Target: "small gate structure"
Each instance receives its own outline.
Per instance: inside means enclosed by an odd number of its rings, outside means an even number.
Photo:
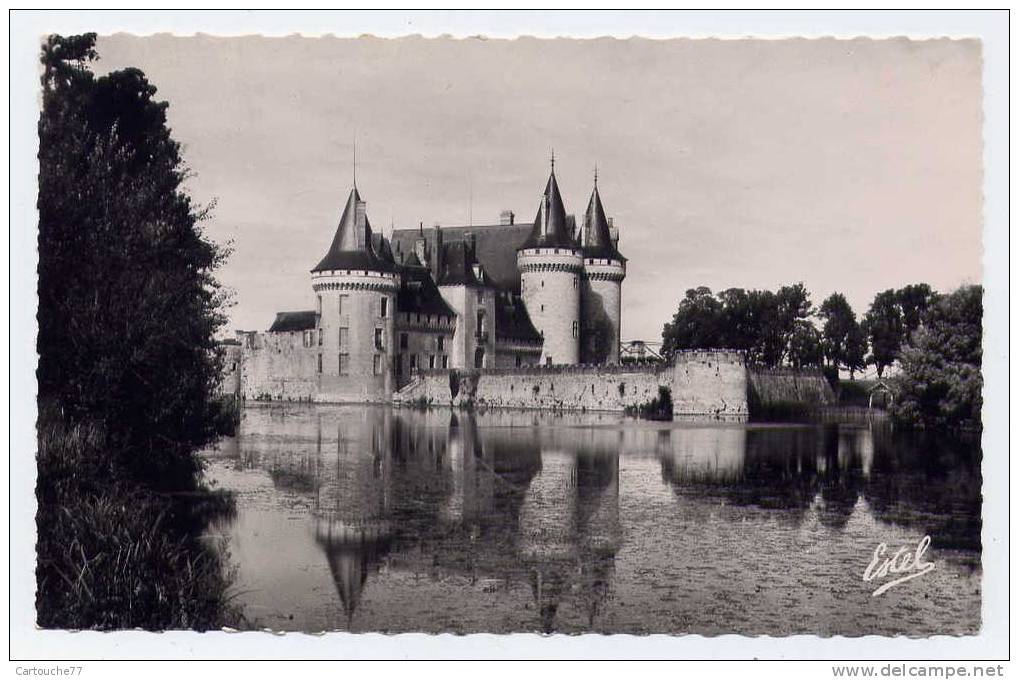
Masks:
[[[894,391],[891,385],[883,380],[878,380],[868,391],[868,409],[874,408],[875,395],[877,395],[881,407],[886,409],[894,403]]]

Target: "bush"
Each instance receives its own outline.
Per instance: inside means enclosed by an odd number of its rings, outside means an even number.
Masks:
[[[53,408],[48,408],[40,415],[38,468],[37,623],[45,628],[93,629],[143,628],[151,630],[216,628],[236,622],[240,614],[230,606],[228,593],[233,574],[226,569],[222,551],[203,543],[198,534],[210,522],[233,513],[232,497],[200,489],[177,497],[153,493],[123,480],[109,463],[104,434],[96,424],[67,426]]]
[[[903,426],[925,429],[980,430],[982,401],[982,287],[966,286],[938,299],[926,310],[921,324],[900,353],[901,374],[895,378],[898,396],[889,410],[896,423]]]
[[[657,397],[645,403],[635,406],[627,406],[623,411],[628,415],[635,416],[643,419],[664,421],[673,419],[673,404],[670,387],[665,386],[659,386],[659,393]]]

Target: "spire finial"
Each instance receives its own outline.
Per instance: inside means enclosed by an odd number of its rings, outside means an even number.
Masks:
[[[554,147],[552,147],[551,150],[551,169],[554,174],[555,163],[555,160]]]
[[[597,162],[594,167],[594,187],[597,188],[598,178],[598,171]]]
[[[352,155],[353,163],[353,185],[356,190],[356,131],[353,140],[353,151]]]

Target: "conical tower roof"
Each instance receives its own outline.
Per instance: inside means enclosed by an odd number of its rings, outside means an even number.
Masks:
[[[602,203],[596,182],[585,213],[583,235],[583,250],[585,257],[604,258],[624,260],[612,238],[610,229]]]
[[[365,204],[355,186],[351,191],[341,216],[332,242],[326,254],[311,271],[345,270],[394,271],[394,265],[385,257],[376,252],[371,226],[365,211]]]
[[[566,248],[573,248],[575,245],[553,168],[549,178],[534,222],[534,226],[530,235],[520,249],[555,247]]]

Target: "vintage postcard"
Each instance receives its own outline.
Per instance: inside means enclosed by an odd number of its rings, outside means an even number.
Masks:
[[[33,622],[38,631],[197,631],[207,640],[251,639],[222,630],[342,634],[665,634],[673,643],[719,636],[977,640],[988,628],[988,570],[987,478],[1006,473],[1007,447],[987,445],[993,399],[986,390],[988,300],[1008,298],[986,278],[985,47],[974,34],[716,39],[704,35],[567,37],[331,35],[222,35],[64,29],[57,21],[35,39],[36,228],[35,451],[18,454],[35,479]]]

